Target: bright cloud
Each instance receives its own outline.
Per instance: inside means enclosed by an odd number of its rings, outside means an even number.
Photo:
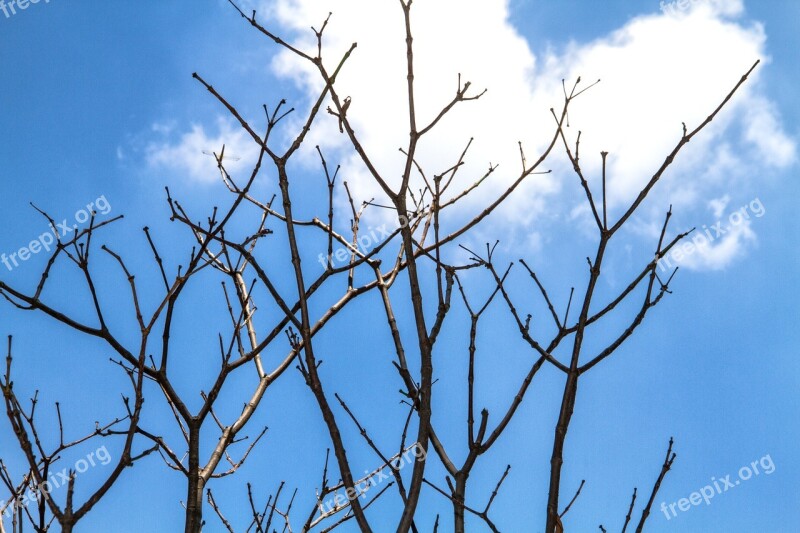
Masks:
[[[209,134],[202,125],[193,124],[188,132],[182,134],[174,141],[169,138],[175,126],[157,123],[152,126],[152,130],[162,138],[149,144],[146,149],[146,161],[152,167],[167,169],[185,173],[186,177],[199,183],[216,183],[220,178],[214,153],[220,155],[223,145],[225,146],[223,161],[227,170],[232,173],[251,167],[258,150],[250,137],[240,128],[235,126],[229,121],[220,117],[216,120],[216,134]]]
[[[657,234],[668,204],[685,217],[701,215],[709,200],[755,187],[762,174],[796,163],[796,142],[783,131],[779,113],[765,95],[758,73],[769,65],[764,27],[746,20],[742,0],[694,0],[632,19],[610,34],[589,42],[563,43],[537,58],[526,40],[510,22],[507,0],[439,0],[412,4],[418,122],[425,126],[455,94],[458,77],[470,81],[473,93],[488,89],[481,100],[459,104],[422,142],[417,158],[429,177],[452,166],[470,139],[475,138],[453,190],[465,189],[492,164],[501,164],[497,172],[462,206],[465,217],[494,198],[518,176],[520,168],[518,141],[522,141],[529,162],[535,158],[554,132],[550,108],[561,109],[563,77],[569,86],[577,78],[603,81],[576,100],[571,110],[568,135],[573,139],[581,129],[581,162],[599,197],[600,151],[608,151],[608,202],[612,221],[633,199],[681,136],[681,121],[692,129],[704,120],[757,58],[763,61],[747,83],[708,128],[689,143],[637,218],[639,234]],[[330,10],[334,12],[325,31],[323,55],[331,71],[353,41],[359,44],[336,83],[338,93],[353,99],[347,114],[373,163],[394,187],[398,186],[408,131],[403,15],[397,2],[342,0],[332,3],[315,0],[250,1],[247,8],[258,7],[261,20],[305,50],[314,51],[317,45],[309,26],[319,28]],[[496,226],[482,227],[486,234],[497,236],[497,227],[503,227],[503,238],[534,246],[557,225],[590,216],[584,198],[574,198],[576,178],[559,155],[547,164],[553,174],[531,176],[494,218]],[[212,139],[197,125],[175,144],[156,145],[148,156],[152,163],[184,165],[194,179],[213,179],[213,173],[203,170],[214,162],[195,155],[224,141],[231,147],[248,144],[241,133],[220,121],[218,135]],[[308,147],[319,144],[331,159],[339,159],[358,202],[374,198],[383,203],[385,196],[350,150],[334,116],[323,116],[311,131]],[[293,80],[309,101],[315,99],[322,85],[313,67],[284,51],[276,56],[271,67],[278,76]],[[755,235],[749,225],[743,225],[708,251],[696,254],[696,268],[722,268]]]
[[[713,212],[715,217],[720,218],[724,212],[731,199],[729,195],[725,194],[723,197],[710,200],[708,203],[709,209]]]
[[[457,73],[489,92],[479,101],[462,105],[431,135],[419,158],[430,174],[449,167],[469,137],[475,136],[469,170],[462,176],[465,187],[489,162],[501,164],[501,170],[476,198],[483,202],[499,193],[515,176],[519,166],[517,141],[522,140],[530,159],[553,131],[549,108],[560,106],[561,79],[603,80],[576,101],[570,116],[572,137],[582,129],[581,154],[586,175],[599,176],[601,150],[608,151],[609,205],[612,217],[630,203],[680,137],[682,121],[692,129],[710,113],[757,58],[766,66],[765,35],[762,25],[743,22],[744,4],[737,0],[695,1],[676,4],[675,9],[639,16],[607,36],[588,43],[572,43],[539,59],[509,21],[506,1],[449,1],[415,4],[412,13],[419,117],[429,118],[453,94]],[[354,41],[359,45],[337,84],[340,92],[353,97],[349,116],[375,164],[388,176],[398,177],[407,129],[402,14],[395,3],[338,1],[324,38],[330,64]],[[758,180],[758,169],[782,168],[796,162],[795,142],[783,131],[778,113],[763,93],[758,70],[711,125],[690,143],[655,193],[661,201],[649,203],[642,223],[658,229],[667,204],[674,204],[676,211],[693,212],[738,183]],[[559,173],[535,177],[507,203],[502,213],[504,227],[513,222],[526,230],[537,217],[557,212],[589,214],[584,204],[576,208],[574,199],[557,201],[562,180],[574,180],[565,165],[552,164]],[[298,32],[297,45],[312,50],[313,42],[307,25],[324,20],[329,7],[310,0],[282,0],[265,6],[287,27]],[[285,52],[272,65],[279,75],[292,77],[311,99],[321,87],[312,70]],[[711,268],[724,264],[751,235],[744,226],[717,246],[715,259],[704,262]],[[353,156],[345,163],[346,172],[366,197],[383,196]],[[334,149],[344,144],[331,119],[316,131],[315,142]]]
[[[734,18],[742,14],[741,2],[690,2],[684,11],[638,17],[610,35],[591,43],[570,45],[564,53],[549,55],[540,75],[571,79],[580,74],[590,78],[601,77],[604,81],[573,108],[573,123],[585,133],[581,140],[585,169],[595,176],[599,173],[599,151],[609,151],[609,200],[615,207],[627,206],[678,140],[682,121],[692,130],[711,112],[756,59],[762,59],[761,70],[768,64],[765,49],[766,36],[761,25],[740,23]],[[719,194],[739,180],[753,179],[755,168],[783,168],[795,161],[795,143],[783,132],[777,113],[762,93],[758,70],[710,126],[687,146],[660,187],[659,196],[668,198],[678,210],[702,206],[708,198]]]
[[[750,226],[750,222],[746,222],[740,225],[731,227],[727,233],[717,240],[712,242],[701,239],[694,241],[687,239],[683,246],[676,246],[659,264],[661,272],[668,272],[678,266],[692,270],[701,271],[709,270],[713,271],[722,270],[737,258],[744,254],[748,245],[756,242],[756,235]]]
[[[735,259],[744,255],[748,248],[756,243],[757,237],[752,224],[765,215],[767,209],[758,197],[740,206],[730,206],[730,197],[726,195],[709,201],[707,207],[712,213],[717,222],[700,225],[683,241],[674,247],[661,261],[659,265],[662,271],[671,269],[677,266],[694,270],[722,270]]]
[[[536,61],[526,41],[508,22],[508,10],[505,1],[417,2],[412,9],[412,32],[414,36],[416,105],[419,129],[428,124],[455,95],[459,78],[470,82],[472,95],[488,90],[479,100],[461,103],[425,137],[417,151],[418,161],[429,177],[453,166],[471,138],[475,138],[452,188],[453,194],[468,187],[493,164],[501,164],[497,172],[463,205],[471,213],[517,178],[521,168],[518,141],[522,141],[530,162],[553,132],[554,118],[547,116],[547,107],[560,103],[555,99],[540,106],[532,82]],[[325,56],[331,68],[353,41],[359,44],[337,81],[337,92],[353,99],[347,114],[372,160],[394,188],[398,187],[404,158],[399,149],[408,145],[408,99],[406,85],[404,22],[399,2],[338,1],[325,34]],[[276,2],[265,6],[287,27],[298,32],[298,47],[314,50],[314,35],[306,30],[310,23],[318,28],[331,6],[306,0],[295,2]],[[507,215],[528,226],[535,215],[545,210],[544,198],[559,188],[553,175],[530,177],[528,187],[523,187],[508,206]],[[317,76],[310,67],[288,53],[280,54],[272,66],[279,75],[293,78],[311,100],[321,87]],[[366,172],[356,155],[346,155],[343,163],[344,173],[360,201],[373,198],[385,204],[385,195]],[[328,116],[312,133],[311,147],[316,144],[334,150],[345,145],[345,136],[339,133],[336,119]],[[421,179],[414,188],[421,187]]]

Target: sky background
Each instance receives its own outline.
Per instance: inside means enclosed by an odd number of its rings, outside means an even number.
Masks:
[[[475,139],[461,178],[465,187],[492,162],[501,166],[482,192],[453,212],[453,223],[466,218],[517,176],[519,140],[532,161],[554,130],[549,107],[560,108],[561,80],[602,81],[577,99],[570,112],[570,140],[580,131],[582,163],[597,191],[601,149],[609,151],[609,217],[618,217],[680,137],[682,120],[691,129],[705,118],[758,58],[760,66],[714,122],[691,142],[615,242],[601,283],[600,301],[619,292],[652,256],[665,213],[672,204],[671,233],[720,225],[727,232],[684,257],[670,293],[623,348],[583,378],[565,453],[562,501],[568,501],[582,478],[587,483],[564,523],[568,531],[620,530],[634,486],[648,495],[672,435],[678,456],[657,497],[648,532],[796,532],[800,526],[795,479],[800,479],[796,307],[798,263],[797,181],[799,2],[781,1],[694,0],[685,7],[652,1],[418,1],[413,10],[420,114],[428,117],[453,94],[458,73],[486,96],[458,107],[421,147],[420,158],[433,174],[450,166],[471,136]],[[246,172],[255,150],[210,94],[190,74],[198,72],[257,124],[281,97],[302,111],[320,84],[306,69],[256,32],[224,1],[107,3],[49,0],[0,18],[0,228],[0,253],[12,254],[48,229],[30,202],[71,224],[79,211],[102,196],[110,209],[100,217],[126,216],[102,234],[102,241],[123,254],[154,302],[160,281],[140,228],[148,225],[166,249],[168,265],[184,264],[192,244],[183,229],[169,223],[164,185],[199,218],[231,201],[207,152],[226,144],[233,174]],[[405,143],[402,14],[397,2],[246,1],[269,27],[304,48],[329,10],[334,12],[325,34],[329,66],[353,41],[359,45],[338,83],[353,102],[348,115],[382,171],[399,176],[397,147]],[[553,171],[530,180],[493,216],[459,243],[474,249],[499,239],[496,261],[502,264],[524,258],[539,274],[562,313],[571,287],[586,283],[585,255],[593,255],[596,240],[586,202],[559,145],[545,167]],[[14,336],[15,388],[22,397],[39,388],[42,423],[54,423],[52,402],[60,401],[75,437],[121,412],[125,378],[108,360],[108,350],[40,315],[0,305],[0,333]],[[315,402],[294,370],[271,390],[246,433],[271,428],[239,473],[210,486],[238,532],[247,522],[245,481],[252,482],[262,502],[284,479],[290,492],[297,486],[301,519],[310,507],[329,440]],[[481,509],[507,463],[513,470],[491,509],[502,531],[542,531],[552,435],[563,383],[560,373],[545,366],[508,431],[476,467],[467,501]],[[373,296],[347,310],[319,340],[329,395],[340,392],[385,449],[393,449],[404,417],[389,349],[379,303]],[[178,531],[183,525],[183,480],[154,455],[129,470],[77,531]],[[534,356],[521,342],[499,299],[480,326],[477,401],[498,418]],[[439,346],[434,421],[450,448],[464,450],[465,358],[469,323],[460,301]],[[178,316],[176,346],[184,350],[181,386],[196,392],[214,373],[221,292],[195,286]],[[334,118],[322,114],[294,168],[296,194],[309,202],[302,215],[323,214],[320,170],[312,147],[317,143],[341,168],[359,202],[381,195],[346,147]],[[688,495],[767,456],[775,468],[668,520],[658,508]],[[124,279],[111,261],[99,260],[98,275],[113,325],[131,343],[137,338]],[[45,300],[86,317],[86,292],[65,263],[53,279]],[[553,334],[534,287],[517,264],[512,278],[518,307],[534,314],[533,330],[541,339]],[[0,264],[0,279],[16,287],[32,289],[47,260],[41,252],[11,270]],[[418,525],[425,532],[441,512],[444,531],[452,528],[448,501],[428,489],[422,495]],[[378,466],[341,410],[336,411],[358,472]],[[19,477],[23,464],[7,420],[0,423],[0,456]],[[624,328],[634,308],[627,306],[590,336],[589,347],[599,347]],[[177,442],[158,390],[149,390],[147,421]],[[394,531],[398,514],[397,495],[368,514],[376,531]],[[307,241],[306,270],[319,275],[322,241]],[[466,275],[475,303],[487,292],[485,272]],[[247,395],[247,379],[238,378],[229,397],[234,412]],[[64,459],[65,467],[105,443],[113,456],[114,442],[92,442]],[[266,173],[254,191],[264,199],[276,191],[274,175]],[[101,482],[102,465],[78,478],[88,486]],[[388,220],[378,211],[369,213],[364,224],[375,229]],[[444,487],[443,474],[434,459],[430,477]],[[223,528],[206,508],[207,532]],[[468,256],[455,246],[447,257],[463,264]],[[747,205],[747,219],[730,216]],[[400,298],[407,284],[404,277],[395,288]],[[282,130],[293,132],[300,112]]]

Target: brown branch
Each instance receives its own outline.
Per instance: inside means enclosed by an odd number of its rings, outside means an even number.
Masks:
[[[642,515],[636,529],[636,533],[641,533],[644,527],[646,521],[649,516],[651,507],[660,488],[662,482],[667,473],[670,469],[676,457],[676,453],[672,452],[673,440],[671,437],[670,439],[664,462],[661,470],[652,490],[650,496],[646,505],[642,512]]]

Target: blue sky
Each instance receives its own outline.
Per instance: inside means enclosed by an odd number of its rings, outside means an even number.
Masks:
[[[727,234],[686,255],[668,294],[624,348],[583,379],[566,450],[563,501],[584,478],[587,485],[568,516],[567,531],[619,530],[634,486],[648,495],[671,435],[678,457],[658,494],[648,532],[796,531],[800,524],[797,496],[798,386],[795,279],[798,273],[797,167],[797,26],[800,4],[788,1],[697,0],[663,13],[656,1],[512,2],[414,4],[422,112],[447,99],[459,72],[488,94],[456,111],[421,154],[432,169],[446,168],[471,135],[477,139],[464,174],[500,162],[497,181],[455,217],[465,217],[515,175],[519,139],[531,159],[553,129],[547,108],[558,105],[561,79],[603,80],[575,102],[569,135],[582,130],[581,151],[587,173],[597,176],[600,150],[609,150],[610,213],[619,215],[678,138],[681,120],[692,128],[710,112],[757,58],[763,61],[750,81],[706,131],[694,139],[614,245],[601,286],[601,298],[615,294],[651,256],[665,211],[672,205],[674,232],[723,224]],[[29,202],[70,223],[91,202],[106,200],[106,218],[125,215],[102,234],[102,241],[124,256],[154,303],[159,282],[141,227],[148,225],[165,248],[180,243],[165,259],[173,268],[188,256],[191,244],[184,230],[169,222],[164,185],[199,217],[230,201],[207,151],[227,145],[233,172],[245,172],[254,150],[216,101],[190,75],[197,71],[255,122],[282,97],[303,110],[318,83],[244,22],[225,1],[100,3],[51,0],[0,18],[0,173],[1,220],[0,253],[12,254],[48,229]],[[404,140],[400,11],[395,2],[280,1],[257,3],[270,27],[304,46],[326,11],[334,10],[326,40],[332,58],[355,39],[359,46],[339,83],[353,97],[352,120],[381,167],[395,175],[396,147]],[[585,284],[585,258],[596,242],[577,180],[559,151],[546,166],[554,171],[519,190],[502,210],[461,243],[473,248],[499,238],[498,260],[505,263],[523,258],[536,269],[562,312],[571,287]],[[0,306],[0,334],[14,334],[15,386],[23,397],[40,388],[41,416],[52,425],[52,403],[59,400],[76,436],[119,414],[126,383],[106,349],[43,316]],[[302,378],[292,370],[271,390],[247,433],[271,428],[240,472],[211,486],[227,517],[240,527],[247,519],[245,482],[251,482],[263,502],[283,479],[298,495],[303,516],[312,501],[329,439]],[[507,463],[513,468],[492,509],[502,531],[542,531],[552,433],[562,387],[562,375],[545,366],[508,431],[476,468],[470,500],[481,508]],[[320,339],[325,379],[342,384],[337,388],[383,446],[393,448],[404,416],[379,300],[366,298],[344,313]],[[176,531],[182,527],[183,480],[154,455],[129,470],[78,531]],[[521,344],[502,302],[496,300],[480,328],[478,401],[499,417],[534,355]],[[213,377],[221,292],[195,285],[179,315],[176,348],[186,353],[180,384],[191,397]],[[468,319],[459,303],[439,349],[434,419],[451,448],[464,452],[463,415]],[[379,194],[339,137],[334,118],[323,115],[295,169],[302,197],[319,206],[321,177],[311,147],[317,142],[338,162],[360,201]],[[674,502],[768,455],[774,469],[669,519],[655,507]],[[127,341],[136,340],[124,279],[110,260],[96,267],[112,323]],[[61,265],[46,300],[85,318],[87,299],[75,271]],[[547,338],[546,312],[517,264],[513,280],[519,306],[534,313],[534,332]],[[30,290],[47,261],[39,252],[10,270],[0,264],[0,280]],[[359,471],[378,466],[341,410],[336,412]],[[162,396],[148,390],[147,421],[179,444]],[[420,530],[429,530],[437,513],[450,520],[449,502],[430,490],[421,497]],[[23,463],[7,421],[0,422],[0,457],[20,476]],[[394,531],[399,499],[394,495],[369,515],[376,531]],[[627,307],[588,340],[599,347],[625,324]],[[320,241],[311,240],[304,251],[307,270],[319,274]],[[478,302],[487,289],[487,278],[477,273],[466,278]],[[113,455],[115,443],[104,440],[64,458],[65,467],[105,443]],[[275,191],[274,180],[266,175],[255,191],[265,199]],[[104,475],[99,465],[80,478],[89,487]],[[751,216],[736,225],[730,215],[746,205]],[[229,393],[233,413],[249,393]],[[443,473],[434,460],[430,477],[444,486]],[[223,531],[207,508],[207,531]],[[236,377],[232,387],[248,391],[250,380]],[[386,221],[377,213],[366,224],[377,228]],[[465,254],[451,250],[452,261],[466,262]]]

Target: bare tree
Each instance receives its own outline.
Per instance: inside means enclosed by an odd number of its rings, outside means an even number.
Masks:
[[[355,42],[331,64],[323,59],[323,35],[330,17],[315,32],[316,50],[298,49],[228,0],[250,27],[315,68],[323,86],[285,145],[274,138],[278,127],[290,128],[283,119],[295,111],[283,100],[263,108],[265,125],[259,129],[203,75],[192,75],[243,129],[258,148],[258,160],[243,180],[228,173],[224,149],[214,156],[230,201],[226,207],[215,207],[202,223],[167,190],[171,220],[186,228],[191,249],[187,253],[171,243],[164,259],[149,228],[143,231],[154,260],[153,276],[163,286],[157,295],[143,294],[122,253],[102,244],[103,259],[128,281],[129,330],[136,332],[136,342],[127,346],[106,322],[107,296],[97,289],[95,264],[95,233],[111,221],[91,225],[68,241],[59,240],[36,287],[28,291],[0,281],[0,294],[21,310],[38,311],[84,335],[98,339],[116,354],[114,362],[127,375],[133,388],[132,401],[124,397],[125,415],[80,438],[66,441],[59,412],[59,443],[49,453],[34,422],[35,395],[29,412],[24,411],[11,382],[11,342],[2,386],[8,417],[30,469],[17,479],[2,465],[0,473],[13,501],[28,486],[41,487],[60,452],[94,437],[124,438],[123,454],[103,485],[78,510],[72,501],[75,478],[72,474],[63,509],[45,490],[38,493],[38,513],[15,512],[15,529],[27,518],[36,531],[46,531],[53,518],[69,532],[134,462],[157,450],[167,466],[185,478],[185,532],[201,532],[206,501],[225,530],[233,532],[237,520],[214,499],[210,481],[237,472],[268,429],[255,428],[255,437],[231,456],[272,384],[294,365],[303,377],[330,438],[333,460],[326,454],[316,495],[294,492],[287,502],[285,482],[265,502],[247,485],[249,515],[242,531],[286,530],[329,531],[352,519],[362,531],[373,531],[367,510],[395,490],[403,506],[395,529],[401,533],[423,530],[417,520],[422,490],[450,501],[455,532],[465,532],[468,514],[478,518],[492,531],[500,531],[490,512],[512,465],[497,473],[497,482],[473,497],[468,481],[479,458],[488,453],[509,427],[540,369],[547,364],[564,375],[564,389],[553,438],[545,532],[564,531],[563,519],[581,494],[583,481],[563,506],[561,481],[565,446],[581,377],[620,348],[667,293],[674,271],[666,280],[658,276],[656,265],[688,232],[669,237],[669,208],[658,241],[638,275],[617,295],[598,305],[596,299],[603,261],[614,236],[629,221],[685,145],[715,118],[757,65],[753,65],[704,121],[689,131],[685,124],[678,142],[623,214],[613,221],[607,208],[605,163],[609,154],[604,152],[599,200],[580,164],[580,132],[572,145],[565,123],[571,103],[592,86],[575,82],[556,112],[544,148],[530,160],[520,142],[520,169],[506,188],[497,192],[465,222],[451,215],[454,206],[483,187],[498,166],[491,166],[458,191],[455,183],[469,155],[470,139],[448,169],[429,169],[417,158],[418,149],[452,108],[483,96],[459,76],[456,91],[434,116],[424,117],[417,112],[412,27],[412,0],[400,0],[406,47],[408,141],[400,174],[382,172],[360,140],[347,113],[353,99],[340,93],[335,82],[356,49]],[[545,171],[544,162],[561,145],[584,192],[599,235],[593,259],[589,258],[585,289],[571,292],[569,301],[560,309],[528,262],[519,260],[549,310],[555,332],[549,342],[537,339],[508,282],[513,268],[496,263],[494,244],[479,252],[457,247],[528,179]],[[388,345],[408,410],[394,451],[381,450],[343,394],[330,395],[337,384],[323,381],[318,334],[346,307],[366,293],[379,301],[385,314]],[[327,193],[324,205],[316,206],[302,194],[290,167],[313,125],[332,116],[365,169],[387,198],[398,227],[369,251],[358,248],[359,224],[376,202],[358,204],[350,188],[316,146]],[[476,356],[482,316],[499,301],[534,355],[528,372],[518,377],[519,386],[502,415],[490,424],[490,413],[476,397]],[[216,377],[187,396],[175,383],[183,368],[172,339],[182,297],[192,289],[206,292],[218,280],[222,286],[218,303],[230,322],[220,326]],[[436,432],[434,355],[450,310],[461,303],[467,314],[467,389],[465,458],[459,466],[453,458],[461,453]],[[52,270],[69,260],[85,279],[86,305],[94,317],[90,324],[48,303],[46,289]],[[641,305],[622,332],[598,353],[584,347],[585,333],[630,299],[641,298]],[[249,372],[255,381],[238,416],[221,415],[218,401],[229,378],[236,372]],[[342,416],[356,428],[380,465],[360,479],[354,474],[351,447],[341,432]],[[465,271],[484,268],[491,279],[489,297],[478,299],[463,280]],[[304,243],[321,238],[327,242],[328,258],[321,275],[302,266],[314,250]],[[670,441],[666,459],[635,530],[642,531],[662,481],[675,458]],[[143,417],[144,396],[162,399],[172,417]],[[254,183],[265,175],[274,180],[279,193],[268,199],[253,193]],[[367,487],[388,468],[392,480],[366,501]],[[427,453],[431,447],[445,474],[444,484],[432,475]],[[332,259],[334,243],[348,249],[348,263],[336,267]],[[396,461],[414,451],[413,472],[402,473]],[[280,234],[284,249],[260,244]],[[635,489],[622,531],[630,524],[636,501]],[[216,444],[204,449],[202,435],[212,430]],[[257,322],[257,302],[269,302],[260,306],[273,312]],[[326,509],[324,502],[341,491],[348,495]],[[349,210],[342,213],[334,197],[346,197]],[[397,318],[403,312],[413,318],[410,330]],[[564,344],[569,354],[564,361],[554,352]],[[283,354],[270,365],[266,350]],[[322,293],[339,295],[321,306]],[[168,266],[183,254],[185,265]],[[202,398],[199,408],[191,408],[197,395]],[[569,316],[574,298],[578,316]],[[397,281],[408,285],[403,291],[394,288]],[[282,263],[290,276],[280,279]],[[319,212],[304,219],[298,213]]]

